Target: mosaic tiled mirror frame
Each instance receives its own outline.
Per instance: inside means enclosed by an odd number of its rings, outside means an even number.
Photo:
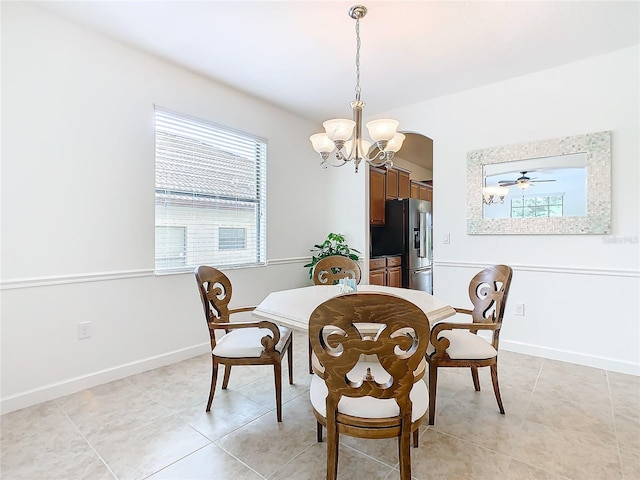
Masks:
[[[611,230],[611,131],[605,131],[534,142],[472,151],[467,154],[467,234],[608,234]],[[520,160],[566,155],[575,153],[587,153],[587,215],[582,217],[522,218],[510,218],[488,219],[483,218],[482,179],[484,165]]]

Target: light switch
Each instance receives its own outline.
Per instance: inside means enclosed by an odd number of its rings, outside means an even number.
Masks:
[[[447,233],[445,234],[444,234],[442,242],[444,244],[450,244],[450,235],[451,234]]]

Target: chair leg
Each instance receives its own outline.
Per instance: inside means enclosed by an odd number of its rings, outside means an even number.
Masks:
[[[282,394],[281,389],[282,384],[281,377],[281,364],[279,360],[274,365],[275,388],[276,392],[276,401],[277,421],[282,423]]]
[[[321,423],[319,422],[317,422],[317,442],[320,443],[322,442],[323,431],[323,427]]]
[[[495,395],[498,404],[499,410],[501,414],[505,414],[502,402],[500,393],[498,380],[497,363],[490,365],[491,376]]]
[[[206,413],[210,411],[214,395],[216,385],[217,381],[218,366],[218,362],[216,360],[212,355],[212,377],[209,397],[206,409]]]
[[[335,424],[332,425],[328,424],[327,427],[327,480],[337,480],[338,463],[339,441],[339,434]]]
[[[224,374],[222,386],[222,389],[227,389],[231,371],[231,365],[227,364],[226,363],[224,370]]]
[[[289,384],[293,384],[293,341],[291,340],[289,344],[287,352],[288,362],[288,364]]]
[[[437,376],[437,368],[438,367],[429,362],[429,405],[428,409],[429,421],[429,425],[434,425],[435,418],[436,398]]]
[[[405,419],[403,427],[401,427],[401,432],[398,439],[399,453],[399,458],[400,480],[411,480],[411,454],[410,450],[411,446],[411,423],[409,418],[406,424],[407,419]]]
[[[475,390],[476,391],[481,391],[480,386],[478,374],[478,367],[472,366],[471,367],[471,373]]]
[[[419,427],[413,431],[413,446],[414,448],[418,448],[419,446]]]
[[[309,339],[308,350],[308,360],[309,370],[309,374],[313,374],[312,359],[312,349],[310,340]]]

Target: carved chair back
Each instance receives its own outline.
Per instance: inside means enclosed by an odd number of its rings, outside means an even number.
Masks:
[[[407,416],[411,424],[411,405],[409,394],[416,379],[414,372],[424,360],[429,340],[429,321],[422,310],[407,300],[387,294],[355,293],[335,297],[323,303],[312,313],[309,324],[309,333],[312,349],[325,371],[320,373],[328,387],[327,406],[327,424],[331,421],[331,416],[336,414],[338,402],[342,396],[353,397],[369,396],[382,399],[395,398],[400,408],[401,416]],[[373,355],[388,374],[387,378],[377,380],[371,373],[360,379],[350,379],[347,375],[361,359],[361,355]],[[383,325],[374,338],[363,337],[357,327],[358,323],[379,324]]]
[[[469,287],[469,297],[473,305],[473,310],[469,312],[472,316],[474,323],[484,323],[491,322],[495,324],[501,324],[503,319],[504,313],[512,276],[512,268],[506,265],[493,265],[483,270],[474,276],[470,282]],[[497,348],[497,339],[500,329],[494,330],[494,348]]]
[[[341,279],[346,278],[356,279],[356,283],[360,283],[361,277],[361,269],[357,262],[347,257],[339,255],[332,255],[321,259],[315,266],[313,272],[313,280],[315,285],[332,285],[339,282],[337,281]]]
[[[195,272],[196,279],[205,316],[207,323],[226,323],[230,321],[229,304],[232,293],[232,286],[230,281],[226,275],[220,271],[210,266],[199,266]],[[213,349],[215,346],[215,330],[210,329],[211,343]]]

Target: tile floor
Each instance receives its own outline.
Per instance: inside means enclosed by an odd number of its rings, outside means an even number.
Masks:
[[[315,442],[315,421],[308,402],[307,343],[304,334],[296,331],[294,359],[295,385],[283,384],[284,423],[276,423],[273,378],[270,367],[234,367],[228,391],[217,390],[212,412],[204,413],[210,378],[210,356],[204,355],[1,416],[1,479],[93,479],[213,479],[236,480],[324,479],[326,444]],[[422,426],[420,448],[411,450],[414,479],[496,479],[595,480],[640,479],[640,377],[636,377],[503,351],[500,360],[500,381],[506,416],[499,415],[487,370],[481,372],[482,392],[474,392],[468,369],[444,369],[440,372],[436,426]],[[396,440],[361,440],[342,436],[338,478],[354,480],[398,479]]]

